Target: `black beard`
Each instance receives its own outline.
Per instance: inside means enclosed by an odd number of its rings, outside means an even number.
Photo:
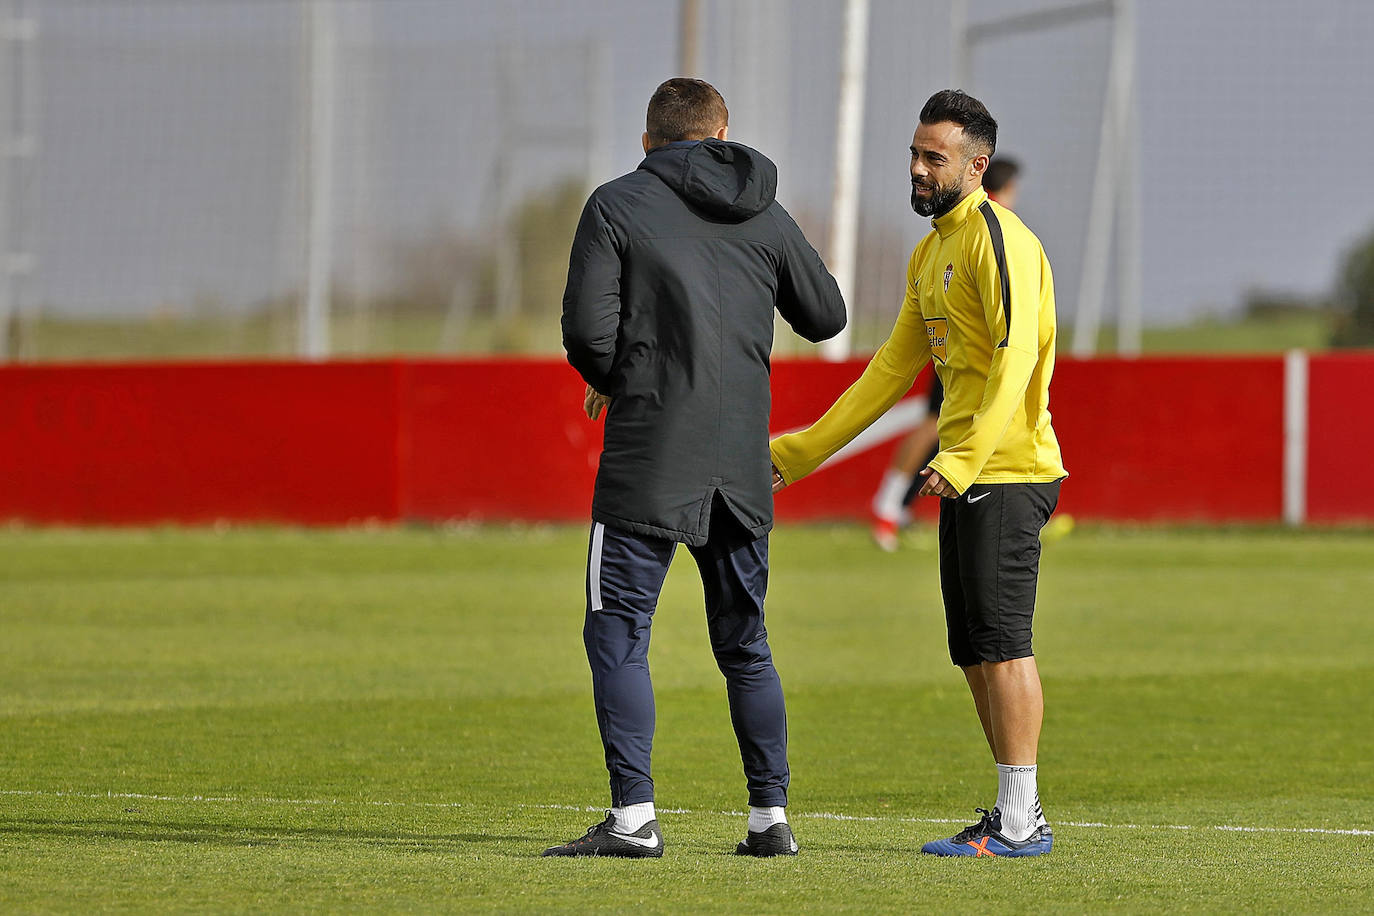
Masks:
[[[913,183],[911,198],[911,205],[916,214],[926,217],[938,218],[949,212],[958,202],[960,198],[958,185],[948,186],[935,185],[928,199],[918,199],[916,185]]]

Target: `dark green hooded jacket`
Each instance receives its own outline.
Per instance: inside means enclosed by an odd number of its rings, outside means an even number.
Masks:
[[[593,519],[613,527],[697,545],[705,544],[716,494],[745,527],[759,536],[771,529],[773,512],[769,451],[769,373],[775,308],[798,334],[814,342],[834,336],[845,326],[845,309],[837,284],[793,220],[775,199],[776,167],[766,156],[741,144],[712,140],[676,142],[650,151],[637,170],[597,188],[586,203],[573,244],[562,318],[563,341],[570,363],[594,389],[611,397],[592,510]]]

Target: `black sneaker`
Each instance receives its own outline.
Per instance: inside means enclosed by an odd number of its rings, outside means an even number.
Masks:
[[[663,838],[656,820],[651,820],[634,833],[623,833],[615,831],[615,820],[608,810],[605,821],[591,827],[583,837],[545,850],[541,856],[575,856],[638,858],[659,857],[663,855]]]
[[[784,855],[796,855],[799,848],[789,825],[785,823],[778,823],[761,832],[748,831],[746,838],[738,844],[735,851],[737,855],[747,855],[759,857],[768,857]]]
[[[1053,836],[1048,824],[1037,826],[1030,836],[1020,841],[1013,841],[1001,833],[1001,814],[996,808],[991,812],[978,807],[983,816],[979,823],[972,825],[949,838],[928,842],[922,848],[923,853],[941,856],[998,857],[1014,857],[1037,856],[1050,852],[1053,844]]]

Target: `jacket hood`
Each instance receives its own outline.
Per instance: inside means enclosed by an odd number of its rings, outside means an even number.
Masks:
[[[766,210],[774,202],[776,191],[776,166],[762,153],[738,143],[709,139],[701,141],[687,141],[669,144],[650,151],[639,167],[656,175],[688,203],[712,217],[730,222],[742,222]]]

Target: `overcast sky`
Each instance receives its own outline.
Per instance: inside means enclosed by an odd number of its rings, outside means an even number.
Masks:
[[[26,300],[80,312],[139,311],[200,298],[238,305],[299,287],[302,274],[304,61],[301,5],[290,0],[50,0],[37,8],[39,158],[34,242],[39,268]],[[1374,179],[1363,165],[1374,145],[1374,4],[1364,0],[1145,0],[1137,5],[1145,311],[1155,324],[1235,308],[1249,288],[1317,295],[1330,287],[1341,252],[1374,226]],[[592,2],[439,0],[339,2],[339,108],[336,207],[338,269],[384,279],[389,241],[441,225],[480,235],[496,224],[498,157],[506,169],[506,198],[517,200],[572,174],[602,182],[637,165],[644,105],[655,84],[676,72],[678,4],[672,0],[596,0]],[[842,3],[703,0],[702,76],[719,85],[732,109],[731,135],[775,157],[781,171],[780,196],[824,250],[831,191]],[[1073,316],[1107,57],[1108,23],[1102,20],[990,43],[976,53],[969,87],[1001,121],[1001,147],[1027,168],[1020,212],[1044,242],[1055,267],[1062,316]],[[860,223],[872,252],[856,292],[864,307],[895,312],[906,255],[929,226],[908,210],[907,146],[921,102],[949,82],[949,24],[946,4],[872,0]],[[969,21],[1055,4],[1025,0],[969,0]],[[503,97],[503,72],[515,81]]]

